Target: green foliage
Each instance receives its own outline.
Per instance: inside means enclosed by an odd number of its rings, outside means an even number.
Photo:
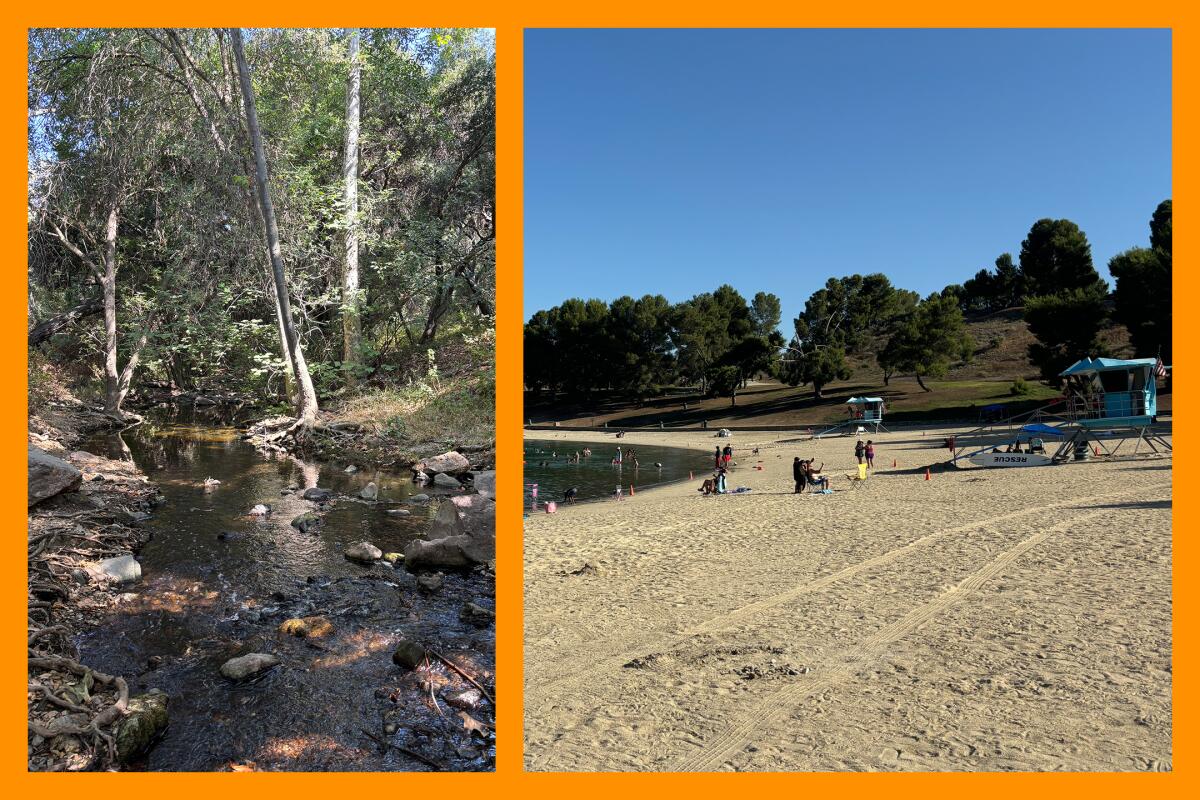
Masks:
[[[1074,222],[1064,219],[1040,219],[1032,226],[1026,238],[1022,241],[1020,253],[1020,272],[1023,277],[1025,293],[1034,296],[1052,294],[1062,291],[1087,288],[1101,280],[1093,265],[1090,244],[1082,230]]]
[[[494,372],[493,355],[476,344],[494,341],[494,53],[479,32],[450,29],[363,30],[362,137],[359,176],[359,207],[362,346],[345,365],[341,346],[342,176],[348,62],[345,31],[327,29],[260,29],[247,37],[296,327],[320,395],[341,395],[347,366],[367,390],[425,379],[429,349],[442,378],[479,368]],[[32,302],[48,316],[94,294],[91,275],[53,233],[58,224],[89,253],[103,237],[105,200],[116,190],[123,198],[118,236],[118,320],[123,356],[144,328],[149,337],[135,380],[162,380],[183,388],[231,389],[252,393],[271,403],[287,399],[288,368],[281,353],[273,289],[269,289],[261,220],[251,201],[248,150],[239,103],[228,103],[227,35],[207,28],[174,31],[193,58],[196,86],[212,124],[198,112],[164,30],[31,30],[29,71],[30,225],[29,279]],[[93,316],[71,332],[80,361],[101,364],[99,319]],[[214,127],[228,149],[220,152],[212,139]]]
[[[1106,293],[1101,283],[1092,286],[1031,298],[1026,302],[1025,319],[1037,342],[1029,346],[1029,358],[1046,380],[1057,381],[1059,373],[1068,366],[1081,358],[1106,355],[1097,335],[1107,318]]]
[[[1009,390],[1009,394],[1013,396],[1022,397],[1030,395],[1034,388],[1026,381],[1022,378],[1018,377],[1011,383]]]
[[[1108,268],[1116,281],[1114,292],[1114,318],[1128,328],[1137,355],[1148,357],[1160,355],[1167,364],[1172,361],[1172,305],[1171,200],[1164,200],[1156,209],[1151,222],[1151,248],[1137,247],[1112,257]]]
[[[923,382],[924,377],[943,378],[953,362],[969,360],[975,344],[966,332],[962,314],[954,297],[935,293],[928,296],[897,328],[876,358],[885,371],[911,372],[926,391],[930,391]]]
[[[964,311],[989,313],[1018,305],[1026,293],[1027,281],[1023,272],[1013,262],[1011,254],[1005,253],[996,259],[994,272],[987,269],[980,270],[973,278],[968,280],[960,287],[953,287],[961,307]]]

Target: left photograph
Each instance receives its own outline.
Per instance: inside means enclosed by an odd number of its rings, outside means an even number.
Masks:
[[[489,29],[33,29],[28,35],[28,770],[35,771],[492,771],[495,763],[495,36]]]

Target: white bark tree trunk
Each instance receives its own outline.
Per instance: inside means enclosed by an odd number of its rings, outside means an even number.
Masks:
[[[356,382],[355,366],[361,357],[361,336],[359,278],[358,193],[357,181],[359,154],[361,65],[359,57],[359,29],[351,29],[349,44],[350,74],[347,93],[345,151],[343,170],[345,218],[345,255],[343,271],[342,311],[344,344],[343,361],[346,384],[352,387]]]
[[[296,411],[299,422],[310,425],[315,421],[318,411],[317,398],[292,318],[275,214],[268,187],[269,180],[265,154],[255,106],[255,97],[244,52],[241,29],[232,29],[231,34],[248,129],[254,153],[259,206],[264,222],[280,317],[288,351],[297,385]]]

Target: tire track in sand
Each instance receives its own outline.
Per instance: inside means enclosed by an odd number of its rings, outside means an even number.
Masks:
[[[1088,519],[1110,513],[1104,509],[1085,513],[1074,519],[1061,522],[1027,538],[931,601],[916,608],[897,621],[885,626],[858,645],[842,653],[834,666],[802,684],[785,687],[761,699],[735,724],[724,731],[700,750],[678,761],[663,771],[672,772],[691,772],[714,771],[750,743],[756,730],[774,723],[791,714],[802,701],[826,690],[858,671],[864,664],[880,654],[889,645],[921,627],[1001,573],[1016,560],[1061,530],[1081,524]],[[1156,486],[1143,488],[1140,493],[1143,497],[1147,488],[1162,488]]]
[[[1029,508],[929,533],[901,546],[758,601],[745,605],[690,626],[679,632],[660,629],[651,631],[632,640],[625,638],[619,639],[619,649],[606,649],[598,653],[592,648],[549,679],[531,687],[527,677],[524,696],[524,711],[544,704],[552,691],[559,695],[581,689],[597,675],[619,669],[631,660],[645,654],[646,649],[667,650],[684,643],[693,636],[725,630],[764,611],[789,602],[806,594],[818,591],[870,569],[886,564],[940,538],[993,525],[1028,515],[1047,512],[1084,504],[1138,495],[1157,486],[1097,495]]]

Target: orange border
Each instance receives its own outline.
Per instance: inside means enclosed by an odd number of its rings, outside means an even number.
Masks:
[[[995,10],[946,1],[899,4],[868,0],[843,9],[827,5],[812,10],[778,2],[749,7],[710,2],[610,2],[595,8],[536,0],[520,8],[473,0],[418,5],[370,0],[351,5],[301,0],[273,7],[213,0],[201,6],[132,0],[110,5],[64,0],[55,3],[4,10],[3,64],[5,172],[2,226],[11,283],[0,318],[15,387],[0,397],[8,456],[0,464],[5,515],[4,556],[0,561],[5,619],[13,626],[0,659],[4,688],[0,696],[5,722],[0,761],[18,793],[105,792],[109,781],[120,781],[120,792],[170,790],[182,798],[229,790],[230,781],[245,781],[245,791],[283,790],[294,796],[319,796],[341,785],[356,791],[447,792],[595,796],[618,791],[684,791],[698,796],[805,791],[931,797],[963,794],[1009,796],[1016,792],[1092,794],[1183,793],[1193,771],[1189,762],[1194,706],[1193,636],[1186,622],[1196,617],[1195,590],[1187,579],[1176,581],[1175,605],[1175,658],[1174,773],[1159,775],[1119,774],[940,774],[596,775],[522,774],[520,689],[522,648],[520,471],[500,469],[501,503],[498,525],[498,692],[500,696],[497,775],[294,774],[290,775],[148,774],[115,777],[28,775],[23,752],[25,703],[17,688],[24,679],[24,658],[19,648],[24,617],[23,515],[19,514],[24,474],[19,468],[19,443],[25,436],[24,382],[25,222],[25,29],[30,26],[113,25],[463,26],[497,28],[499,273],[498,290],[498,461],[516,465],[521,436],[522,27],[1169,27],[1174,29],[1175,141],[1190,143],[1195,126],[1196,39],[1191,16],[1174,0],[1146,7],[1097,0],[1048,3],[1014,0]],[[1186,233],[1174,241],[1182,265],[1176,293],[1185,301],[1199,296],[1191,260],[1186,187],[1194,170],[1188,146],[1175,154],[1175,203]],[[1180,324],[1176,363],[1186,367],[1175,384],[1181,397],[1190,397],[1189,356],[1196,335]],[[1193,511],[1188,499],[1193,483],[1186,459],[1181,462],[1177,531],[1189,531]],[[1195,547],[1186,535],[1177,538],[1174,559],[1179,577],[1196,564]],[[1181,453],[1188,455],[1192,421],[1184,418],[1177,433]],[[1190,402],[1176,402],[1179,417],[1191,413]]]

